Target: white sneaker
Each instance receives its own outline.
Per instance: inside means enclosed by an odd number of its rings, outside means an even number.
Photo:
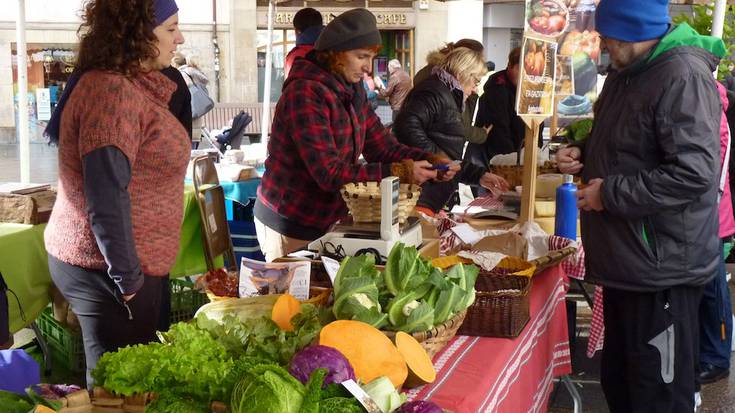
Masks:
[[[694,397],[694,413],[696,413],[699,409],[701,407],[702,403],[701,393],[699,392],[695,392]]]

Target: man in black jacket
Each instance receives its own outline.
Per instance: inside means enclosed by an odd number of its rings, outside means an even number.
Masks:
[[[698,315],[703,286],[716,275],[721,255],[721,245],[718,236],[718,183],[720,171],[720,147],[719,130],[722,108],[712,74],[725,50],[721,40],[699,35],[688,25],[670,26],[667,0],[601,0],[596,16],[597,28],[610,55],[612,67],[595,108],[595,125],[584,147],[568,147],[556,153],[560,168],[563,173],[581,173],[586,187],[577,192],[586,258],[587,279],[604,286],[605,347],[602,359],[601,382],[611,412],[693,412],[698,363]]]

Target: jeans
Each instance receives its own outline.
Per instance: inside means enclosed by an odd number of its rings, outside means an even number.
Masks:
[[[699,310],[700,334],[700,355],[699,360],[700,364],[707,363],[723,369],[729,369],[732,344],[732,308],[730,292],[726,278],[724,256],[718,268],[718,273],[710,282],[705,285],[704,293]]]
[[[87,378],[87,386],[90,390],[94,385],[91,372],[104,352],[111,352],[128,345],[141,344],[157,341],[156,331],[158,326],[161,300],[162,277],[145,276],[143,287],[136,293],[134,297],[126,302],[122,298],[121,293],[113,281],[104,270],[92,270],[68,264],[49,255],[48,259],[50,272],[54,283],[69,303],[72,310],[78,318],[82,333],[86,360]]]

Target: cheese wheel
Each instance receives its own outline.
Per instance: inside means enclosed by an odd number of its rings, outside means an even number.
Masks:
[[[542,174],[537,176],[536,185],[536,198],[556,198],[556,190],[563,182],[563,174]]]

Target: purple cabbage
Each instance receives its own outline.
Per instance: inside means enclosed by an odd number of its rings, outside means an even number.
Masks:
[[[439,406],[432,402],[424,400],[418,400],[405,403],[395,412],[398,413],[442,413],[443,411]]]
[[[290,365],[289,373],[302,383],[307,383],[313,370],[320,368],[325,368],[328,372],[324,381],[323,388],[332,383],[338,384],[346,380],[351,379],[355,380],[355,376],[354,371],[348,360],[337,350],[331,347],[316,345],[307,347],[298,352],[293,358]]]

